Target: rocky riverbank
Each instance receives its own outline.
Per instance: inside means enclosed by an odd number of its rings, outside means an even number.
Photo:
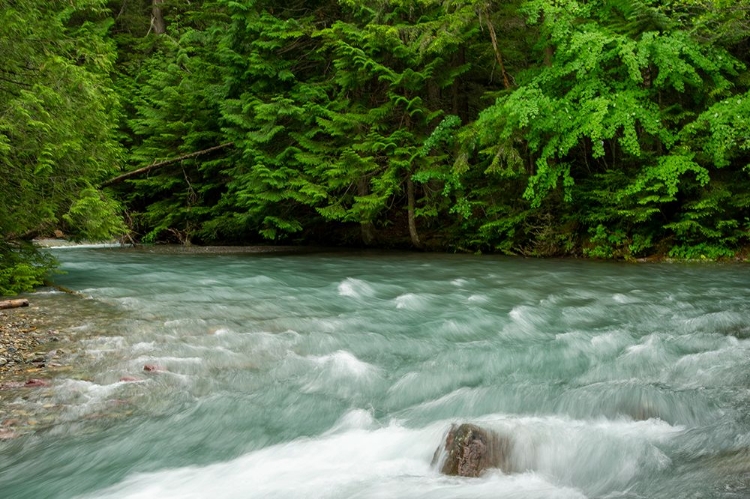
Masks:
[[[14,438],[25,432],[30,423],[34,423],[34,418],[24,418],[27,414],[22,410],[14,406],[13,401],[25,397],[25,392],[49,385],[56,371],[66,370],[66,351],[61,347],[68,339],[55,328],[59,318],[44,306],[34,305],[32,297],[32,306],[0,311],[0,440]]]
[[[49,317],[47,311],[38,306],[32,306],[23,308],[0,311],[0,385],[19,376],[31,374],[44,374],[45,368],[61,367],[60,356],[64,353],[55,347],[60,340],[60,332],[54,328],[53,318]]]

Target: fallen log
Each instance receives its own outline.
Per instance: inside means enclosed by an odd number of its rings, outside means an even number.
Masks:
[[[26,299],[16,299],[10,300],[0,301],[0,309],[7,309],[23,307],[28,307],[30,302]]]
[[[57,284],[45,279],[43,282],[44,286],[51,287],[65,293],[70,294],[75,296],[84,297],[85,295],[77,291],[71,289],[67,287]]]
[[[100,184],[100,187],[104,187],[119,183],[125,180],[174,163],[187,159],[207,154],[217,150],[235,145],[231,142],[216,146],[184,155],[176,158],[152,164],[148,166],[135,170],[131,171],[108,180]]]

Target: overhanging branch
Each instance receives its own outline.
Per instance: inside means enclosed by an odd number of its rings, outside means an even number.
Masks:
[[[176,158],[152,164],[148,166],[135,170],[131,171],[108,180],[99,185],[101,187],[107,187],[121,182],[128,179],[177,162],[187,159],[207,154],[228,147],[233,146],[233,142],[229,142],[217,146],[187,154]]]

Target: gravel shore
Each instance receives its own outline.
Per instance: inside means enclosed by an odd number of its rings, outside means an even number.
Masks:
[[[60,334],[54,327],[53,320],[43,308],[34,305],[27,307],[0,311],[0,384],[28,375],[44,376],[47,368],[62,366],[57,361],[61,353],[57,350],[56,345],[60,339]]]
[[[40,407],[36,410],[30,411],[22,401],[31,395],[30,391],[50,385],[52,377],[59,371],[67,369],[65,365],[68,352],[59,347],[68,340],[54,327],[60,318],[45,307],[33,305],[33,296],[32,305],[27,307],[0,311],[0,440],[14,439],[25,434],[34,433],[42,421],[52,418],[48,405]]]

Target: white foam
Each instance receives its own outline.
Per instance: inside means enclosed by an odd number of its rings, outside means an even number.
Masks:
[[[128,247],[131,245],[124,245],[118,242],[106,243],[72,243],[65,241],[67,242],[59,244],[49,243],[51,245],[44,245],[45,249],[54,249],[59,250],[63,249],[67,250],[84,249],[110,249]]]
[[[118,381],[110,384],[99,384],[87,381],[67,379],[56,386],[55,394],[54,394],[56,402],[66,405],[70,416],[78,416],[92,411],[111,398],[115,394],[125,385],[132,383]]]
[[[624,490],[643,468],[667,468],[671,462],[655,445],[667,441],[683,430],[658,420],[640,421],[574,420],[562,417],[517,417],[506,415],[491,415],[477,420],[478,424],[513,438],[510,460],[519,472],[508,476],[499,471],[490,471],[476,480],[442,476],[431,464],[436,444],[442,440],[450,422],[441,421],[420,429],[408,429],[395,422],[381,428],[368,410],[354,409],[344,414],[330,431],[315,439],[300,439],[258,450],[228,462],[201,467],[189,467],[131,476],[120,484],[89,496],[101,498],[192,498],[207,497],[240,498],[250,497],[361,498],[412,497],[447,498],[457,497],[566,498],[581,498],[608,490]]]
[[[374,295],[374,290],[369,284],[361,280],[353,278],[347,278],[338,285],[338,292],[340,296],[344,296],[356,298],[366,297]]]
[[[412,293],[406,293],[395,298],[396,308],[399,309],[403,309],[416,310],[424,308],[428,301],[425,296]]]
[[[278,283],[279,282],[271,277],[264,275],[256,275],[258,276],[247,277],[237,280],[237,286],[242,287],[252,287],[256,285],[263,285],[267,284]]]
[[[526,305],[516,305],[508,313],[511,322],[505,324],[502,330],[503,334],[511,336],[527,335],[533,333],[538,333],[538,330],[546,324],[546,320],[541,309]]]
[[[467,300],[468,302],[473,303],[485,303],[490,301],[489,297],[485,295],[474,294],[470,296],[469,296]]]
[[[153,341],[149,342],[140,342],[135,344],[130,348],[135,352],[150,352],[154,350],[156,343]]]
[[[127,309],[133,310],[141,308],[143,302],[141,299],[134,297],[126,297],[122,298],[117,298],[116,301],[122,306]]]
[[[163,326],[172,328],[177,327],[182,327],[189,326],[195,324],[205,324],[205,321],[201,319],[191,318],[182,318],[178,319],[166,320]]]
[[[530,313],[534,310],[530,307],[526,306],[514,306],[508,314],[511,319],[516,322],[523,324],[527,323],[530,316]]]
[[[165,363],[178,364],[184,363],[191,364],[199,364],[204,362],[204,359],[201,357],[183,357],[169,356],[159,357],[141,356],[136,359],[136,362],[140,364],[144,363],[167,364]]]
[[[281,378],[291,378],[299,381],[299,389],[305,393],[320,393],[350,400],[370,396],[382,378],[380,368],[358,359],[351,353],[341,350],[329,355],[319,356],[310,356],[302,358],[295,355],[290,355],[282,370],[278,372]]]
[[[307,358],[317,365],[329,369],[332,373],[338,377],[343,376],[353,376],[360,377],[369,375],[379,370],[378,368],[359,359],[348,351],[340,350],[332,354],[321,356],[309,356]]]
[[[87,350],[98,350],[94,347],[104,347],[104,349],[112,348],[115,349],[122,349],[125,345],[125,338],[121,336],[101,336],[99,337],[89,338],[78,340]],[[81,328],[82,331],[89,328]]]
[[[464,479],[441,476],[431,465],[432,455],[445,430],[445,422],[418,430],[410,430],[394,424],[373,430],[354,428],[331,432],[317,439],[303,439],[258,450],[228,462],[202,467],[189,467],[131,476],[122,483],[103,491],[92,493],[91,498],[203,498],[207,497],[236,498],[354,498],[429,497],[433,498],[478,497],[552,498],[581,499],[583,495],[572,488],[555,484],[535,473],[507,476],[500,473],[490,473],[480,479]],[[351,413],[343,418],[360,419],[361,413]]]
[[[617,303],[624,304],[629,304],[638,303],[641,301],[636,298],[620,293],[615,293],[612,297],[613,301]]]
[[[410,372],[404,375],[389,387],[388,392],[389,394],[401,391],[411,386],[411,385],[419,380],[419,374],[415,372]]]
[[[633,421],[627,419],[609,420],[605,419],[589,420],[579,420],[556,416],[542,417],[518,417],[510,415],[480,417],[478,421],[481,426],[495,429],[499,434],[509,436],[513,442],[509,460],[516,469],[532,471],[558,480],[567,485],[585,488],[587,494],[598,495],[606,491],[622,490],[645,470],[665,469],[672,463],[659,447],[683,432],[685,427],[673,426],[661,420]]]
[[[664,348],[661,340],[657,334],[650,334],[645,340],[636,345],[627,346],[625,356],[628,357],[641,357],[645,359],[656,359],[663,355]]]
[[[330,435],[352,430],[372,430],[378,427],[371,411],[360,409],[353,409],[344,414],[325,435]]]

